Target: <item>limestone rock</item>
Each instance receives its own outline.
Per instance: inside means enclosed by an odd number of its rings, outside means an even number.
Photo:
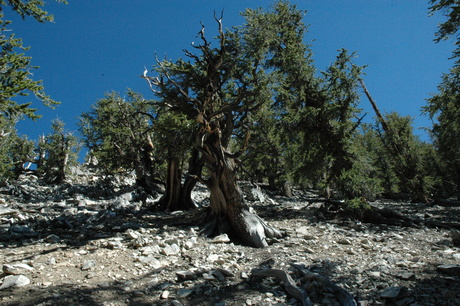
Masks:
[[[176,255],[180,253],[180,247],[176,244],[169,245],[169,244],[165,246],[161,251],[162,254],[168,256],[172,255]]]
[[[34,268],[26,264],[20,263],[19,264],[15,264],[11,265],[5,264],[3,266],[3,272],[6,274],[17,275],[32,271]]]
[[[6,277],[5,277],[1,286],[0,285],[0,290],[1,290],[12,287],[18,287],[25,286],[29,284],[30,284],[30,279],[23,275],[11,275]]]
[[[86,271],[92,269],[96,266],[96,262],[93,260],[89,260],[85,262],[84,262],[81,268],[82,271]]]
[[[226,243],[230,242],[230,240],[227,234],[222,234],[220,235],[219,235],[213,238],[211,242],[214,243]]]

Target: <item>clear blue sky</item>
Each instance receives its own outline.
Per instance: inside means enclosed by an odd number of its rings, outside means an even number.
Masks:
[[[190,49],[191,42],[196,40],[201,20],[207,27],[207,31],[212,33],[216,27],[212,12],[224,10],[224,28],[243,24],[243,18],[238,14],[246,8],[269,7],[273,1],[235,0],[184,0],[180,1],[126,0],[70,0],[67,6],[48,0],[47,10],[55,15],[55,23],[39,24],[31,19],[24,21],[7,11],[5,17],[13,19],[12,27],[18,37],[23,38],[24,44],[33,47],[27,53],[40,68],[34,71],[35,79],[43,80],[47,94],[63,103],[54,110],[49,109],[34,101],[34,105],[44,117],[36,122],[24,121],[18,125],[19,133],[28,135],[30,139],[37,139],[39,135],[49,133],[52,119],[58,118],[64,121],[68,130],[76,131],[76,123],[80,114],[89,110],[91,106],[107,92],[114,91],[124,93],[128,87],[143,94],[147,98],[153,97],[145,81],[140,78],[145,66],[149,68],[155,64],[155,52],[161,57],[166,55],[173,60],[183,56],[182,49]],[[338,49],[345,48],[358,53],[357,64],[367,66],[365,79],[366,85],[383,112],[396,111],[403,115],[415,116],[415,128],[431,126],[429,120],[421,115],[420,109],[439,83],[442,73],[447,73],[452,64],[448,59],[453,48],[452,40],[436,44],[432,41],[438,24],[445,19],[439,15],[428,17],[428,0],[305,0],[291,2],[297,4],[298,8],[308,10],[303,22],[310,25],[305,41],[311,44],[317,69],[324,70],[335,58]],[[368,113],[367,118],[371,119],[374,115],[367,101],[363,97],[362,106]]]

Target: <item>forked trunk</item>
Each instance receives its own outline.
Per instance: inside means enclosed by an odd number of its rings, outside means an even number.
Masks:
[[[160,210],[167,210],[171,211],[192,209],[197,207],[191,197],[191,193],[196,183],[196,177],[200,176],[203,167],[198,150],[193,150],[189,162],[189,169],[187,177],[185,179],[183,185],[181,179],[182,173],[180,165],[180,160],[178,157],[174,157],[168,160],[167,176],[166,183],[166,189],[165,193],[158,203]]]
[[[193,149],[191,155],[189,159],[189,163],[188,174],[185,179],[181,189],[180,200],[184,209],[192,209],[198,207],[194,201],[192,200],[191,193],[196,184],[197,180],[196,178],[201,176],[203,164],[201,157],[198,150]]]

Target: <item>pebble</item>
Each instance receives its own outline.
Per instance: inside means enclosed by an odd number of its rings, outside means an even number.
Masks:
[[[193,290],[191,289],[178,289],[177,293],[178,297],[182,298],[186,298],[187,297],[193,293]]]
[[[165,246],[161,251],[162,254],[168,256],[172,255],[176,255],[180,253],[180,247],[176,244],[169,245],[169,244]]]
[[[380,295],[381,297],[387,299],[395,299],[401,296],[404,292],[406,288],[402,287],[387,287]]]
[[[96,262],[93,260],[89,260],[84,262],[81,268],[81,270],[86,271],[92,269],[96,266]]]
[[[338,244],[346,245],[350,245],[352,244],[350,240],[345,238],[342,238],[338,240],[337,241]]]
[[[192,280],[197,278],[197,274],[195,272],[191,271],[177,271],[176,274],[179,280],[183,281],[188,280]]]
[[[227,234],[222,234],[220,235],[219,235],[215,237],[210,241],[213,243],[226,243],[230,242],[230,239]]]
[[[402,273],[398,275],[397,276],[402,279],[405,280],[410,280],[415,279],[415,274],[411,272],[406,272]]]
[[[168,299],[170,294],[171,293],[167,290],[166,290],[162,292],[161,297],[163,299]]]

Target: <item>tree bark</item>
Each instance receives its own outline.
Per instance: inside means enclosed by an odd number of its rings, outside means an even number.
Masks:
[[[222,148],[215,148],[209,149],[209,146],[207,152],[214,152],[214,154],[208,155],[208,161],[207,165],[210,173],[210,178],[208,182],[208,186],[210,190],[210,210],[211,208],[210,222],[211,226],[205,227],[210,235],[226,232],[231,239],[249,246],[262,248],[268,246],[267,238],[279,238],[283,236],[281,232],[269,226],[259,217],[250,211],[244,200],[241,190],[238,185],[235,173],[236,164],[234,160],[224,154]]]
[[[166,189],[165,193],[159,201],[159,205],[161,210],[166,210],[173,211],[180,210],[180,206],[179,201],[181,190],[181,176],[180,161],[178,157],[173,157],[168,160],[167,171],[166,185]]]
[[[185,179],[181,189],[180,197],[181,207],[186,210],[191,209],[198,207],[198,205],[192,200],[191,193],[197,182],[196,178],[201,176],[203,165],[203,163],[198,150],[193,148],[191,155],[189,159],[189,163],[188,174]]]
[[[141,150],[142,154],[139,158],[139,162],[136,166],[135,170],[136,178],[136,183],[143,188],[146,193],[152,196],[156,197],[160,193],[164,193],[164,191],[160,185],[158,180],[156,174],[153,161],[151,157],[151,153],[154,147],[150,145],[147,145]]]
[[[166,189],[165,193],[159,201],[158,200],[159,209],[172,211],[193,209],[198,207],[191,197],[191,193],[196,184],[197,180],[196,178],[201,175],[203,165],[198,150],[193,149],[189,162],[189,171],[182,185],[182,171],[180,165],[180,161],[179,157],[173,157],[168,160],[166,185]]]

